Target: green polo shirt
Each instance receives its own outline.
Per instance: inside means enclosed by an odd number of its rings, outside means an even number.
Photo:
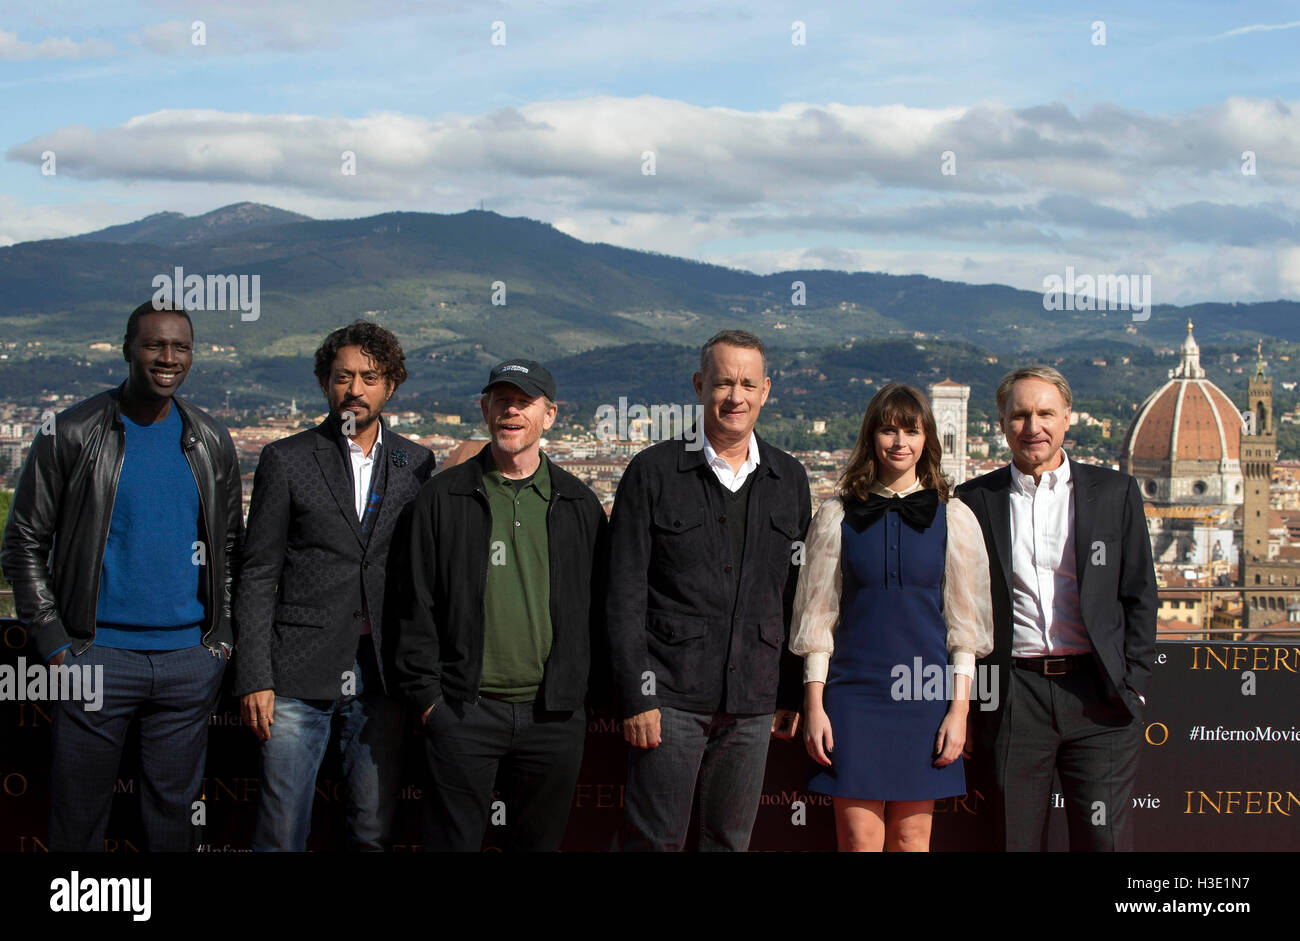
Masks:
[[[521,488],[497,471],[488,451],[483,481],[491,509],[492,527],[484,605],[485,634],[480,694],[508,702],[527,702],[536,699],[553,638],[549,606],[549,558],[546,516],[552,491],[547,459],[544,454],[535,475]]]

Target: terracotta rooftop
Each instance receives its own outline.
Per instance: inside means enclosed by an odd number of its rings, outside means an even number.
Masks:
[[[1300,622],[1296,622],[1285,619],[1261,627],[1253,628],[1251,634],[1256,637],[1262,634],[1275,633],[1294,633],[1300,626]]]
[[[458,443],[448,455],[444,462],[439,465],[438,470],[444,470],[464,462],[477,455],[488,443],[488,439],[470,439]]]
[[[1190,636],[1203,634],[1205,629],[1200,625],[1176,619],[1158,619],[1157,626],[1158,637],[1168,640],[1179,639],[1188,640]]]
[[[1235,405],[1222,390],[1206,378],[1206,371],[1200,366],[1199,348],[1192,334],[1193,324],[1188,320],[1187,334],[1181,347],[1181,363],[1170,374],[1171,378],[1145,401],[1132,422],[1121,446],[1121,467],[1126,458],[1141,461],[1166,461],[1189,460],[1203,461],[1240,460],[1241,417]]]
[[[1209,380],[1176,378],[1168,381],[1145,402],[1131,423],[1120,452],[1136,460],[1191,460],[1216,461],[1225,458],[1239,460],[1241,421],[1240,415],[1227,395]]]

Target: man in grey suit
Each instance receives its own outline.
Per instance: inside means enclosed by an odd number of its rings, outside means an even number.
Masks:
[[[319,426],[268,445],[260,456],[249,515],[246,548],[234,605],[237,638],[236,685],[244,721],[261,742],[261,789],[253,849],[303,851],[310,827],[316,775],[330,741],[332,720],[340,720],[338,742],[345,780],[350,848],[381,851],[388,843],[401,765],[402,705],[391,694],[397,617],[403,604],[404,548],[408,544],[409,504],[435,468],[431,452],[383,426],[380,412],[406,376],[403,351],[392,333],[371,322],[359,321],[330,333],[315,355],[315,372],[331,412]]]
[[[1045,850],[1053,772],[1059,773],[1072,850],[1112,851],[1132,849],[1131,802],[1141,740],[1141,718],[1152,670],[1158,601],[1150,544],[1138,485],[1130,475],[1069,460],[1062,450],[1073,398],[1067,381],[1056,369],[1036,365],[1006,374],[996,391],[1000,424],[1014,458],[1010,465],[962,484],[957,492],[979,519],[989,551],[995,649],[978,666],[996,670],[1000,709],[971,711],[967,750],[975,756],[971,774],[990,803],[991,849]]]

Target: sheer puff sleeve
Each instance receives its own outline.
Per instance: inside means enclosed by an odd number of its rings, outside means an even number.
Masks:
[[[803,563],[799,575],[793,608],[791,636],[789,645],[791,652],[804,658],[803,682],[825,682],[833,647],[833,635],[840,618],[841,574],[841,525],[844,514],[840,498],[830,498],[823,503],[809,526]]]
[[[948,536],[946,550],[943,596],[944,612],[947,629],[947,645],[955,672],[974,678],[974,660],[986,656],[991,652],[993,635],[989,566],[987,552],[981,527],[973,513],[960,499],[953,497],[947,503]]]

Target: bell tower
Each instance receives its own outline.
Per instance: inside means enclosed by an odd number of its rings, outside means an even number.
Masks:
[[[1240,455],[1244,484],[1242,543],[1240,561],[1243,585],[1249,589],[1259,581],[1260,563],[1268,562],[1268,537],[1271,511],[1269,493],[1276,454],[1277,441],[1273,410],[1273,379],[1267,375],[1260,341],[1255,372],[1248,385],[1247,408],[1242,414],[1242,429]]]

